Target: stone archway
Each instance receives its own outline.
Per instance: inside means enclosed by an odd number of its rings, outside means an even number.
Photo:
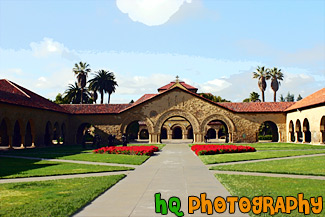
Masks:
[[[295,133],[296,131],[296,142],[303,142],[303,136],[301,124],[300,120],[298,119],[296,122]]]
[[[311,135],[309,122],[307,118],[305,118],[303,122],[303,142],[306,143],[310,143],[311,141]]]
[[[295,139],[294,126],[292,119],[289,124],[289,131],[288,140],[291,142],[295,142]]]
[[[199,135],[201,135],[199,125],[200,127],[198,120],[191,114],[185,111],[176,109],[175,110],[171,110],[164,113],[160,115],[160,116],[156,122],[153,129],[153,133],[151,134],[150,141],[151,143],[155,143],[160,142],[160,136],[162,127],[167,120],[173,117],[181,117],[188,121],[192,127],[193,131],[194,142],[201,142],[203,141],[203,137]]]
[[[154,132],[153,131],[153,125],[152,121],[148,118],[144,116],[138,115],[132,115],[134,116],[129,116],[123,120],[123,121],[120,128],[121,135],[126,134],[127,129],[129,125],[133,122],[138,121],[143,121],[147,127],[147,129],[149,133],[149,140],[150,138],[150,133]]]
[[[9,120],[8,122],[5,118],[1,120],[0,127],[0,146],[4,146],[9,147],[11,145],[10,142],[11,139],[9,135],[9,131],[10,127],[8,126],[9,124]]]
[[[320,139],[320,143],[325,144],[325,117],[324,115],[321,119],[320,124],[320,134],[321,132]]]
[[[232,120],[230,119],[226,116],[219,114],[214,114],[205,118],[202,122],[200,126],[200,132],[203,132],[202,137],[205,131],[206,133],[208,129],[208,124],[209,122],[217,120],[223,122],[226,126],[228,130],[228,140],[229,142],[233,142],[233,135],[236,131],[236,128]]]

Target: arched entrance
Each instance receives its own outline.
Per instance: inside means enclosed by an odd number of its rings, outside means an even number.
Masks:
[[[311,142],[311,134],[310,129],[309,122],[307,118],[305,118],[303,124],[303,125],[304,141],[302,142],[309,143]]]
[[[184,136],[181,138],[187,138],[187,132],[189,132],[185,129],[188,128],[189,124],[193,130],[194,138],[194,142],[199,142],[201,138],[200,139],[199,130],[199,124],[196,118],[191,114],[182,110],[171,110],[162,114],[158,119],[153,128],[153,133],[151,134],[150,141],[152,143],[161,142],[161,134],[163,127],[167,128],[167,137],[168,139],[172,139],[172,131],[168,129],[172,126],[171,122],[169,126],[168,119],[175,120],[174,118],[181,119],[183,119],[183,122],[178,125],[183,129],[183,125],[185,130],[181,130],[184,132]]]
[[[45,128],[44,143],[46,146],[51,145],[52,145],[52,136],[53,134],[52,125],[50,121],[48,121]]]
[[[60,127],[57,121],[54,125],[53,132],[53,143],[55,144],[59,144],[59,140],[61,132],[60,134]]]
[[[303,134],[301,128],[301,123],[299,119],[296,121],[296,130],[295,128],[297,139],[296,141],[299,142],[303,142]]]
[[[61,133],[60,144],[65,144],[66,138],[66,127],[65,123],[62,123],[61,128]]]
[[[172,139],[183,139],[183,132],[181,127],[179,126],[175,126],[172,130]]]
[[[161,131],[161,139],[167,139],[167,130],[164,126]]]
[[[321,119],[320,126],[321,137],[320,140],[321,143],[325,144],[325,117],[324,115]]]
[[[295,142],[295,133],[293,121],[291,120],[289,124],[289,138],[290,140],[288,141]]]
[[[27,147],[32,146],[33,140],[32,131],[30,121],[28,121],[26,126],[25,141],[25,146]]]
[[[139,127],[140,129],[139,121],[137,120],[138,121],[134,121],[127,125],[126,132],[127,139],[130,141],[130,140],[134,140],[138,139]]]
[[[214,114],[209,116],[203,120],[201,125],[200,126],[200,131],[205,133],[204,134],[203,136],[207,135],[208,129],[210,128],[214,128],[217,132],[218,130],[218,134],[216,132],[216,137],[218,136],[218,138],[209,142],[218,142],[225,143],[232,142],[233,140],[233,133],[236,132],[236,128],[233,122],[226,116],[219,114]]]
[[[209,128],[211,129],[208,129],[207,133],[208,139],[216,139],[217,134],[215,129],[213,128]]]
[[[209,142],[218,143],[228,143],[229,141],[229,132],[227,124],[224,121],[216,119],[214,120],[209,121],[205,127],[205,135],[209,141]]]
[[[8,128],[8,127],[5,119],[4,118],[1,122],[0,127],[0,146],[7,146],[8,148],[9,144]]]
[[[193,130],[191,126],[190,125],[187,129],[187,139],[193,139]]]
[[[149,139],[149,134],[147,129],[142,129],[140,132],[140,136],[139,134],[140,139],[145,140]]]
[[[21,147],[22,142],[22,138],[20,124],[18,121],[16,121],[14,127],[13,142],[13,146],[16,147]]]
[[[83,140],[85,141],[83,142],[92,142],[93,140],[93,135],[95,130],[94,126],[93,126],[89,123],[83,123],[78,127],[76,137],[77,144],[82,144]]]
[[[278,142],[279,138],[279,134],[277,125],[274,122],[270,121],[266,121],[262,123],[259,129],[258,138],[259,141],[271,140],[273,142]]]

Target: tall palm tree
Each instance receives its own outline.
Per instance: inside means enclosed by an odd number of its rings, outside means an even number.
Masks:
[[[104,94],[104,93],[108,93],[109,94],[108,103],[110,102],[110,94],[111,96],[112,92],[115,92],[115,87],[117,84],[115,80],[115,77],[113,73],[105,70],[100,70],[96,72],[95,71],[95,76],[93,79],[89,80],[89,88],[90,88],[95,91],[99,91],[99,92],[101,96],[101,104],[103,104]]]
[[[284,76],[283,77],[283,72],[282,74],[281,69],[277,69],[275,66],[274,68],[270,70],[269,74],[271,78],[271,87],[274,92],[274,102],[276,102],[276,93],[278,90],[280,85],[280,81],[282,81]]]
[[[270,79],[269,70],[263,66],[262,67],[258,66],[255,73],[254,71],[253,74],[253,78],[258,78],[258,85],[262,93],[262,102],[265,102],[264,92],[266,88],[266,80]]]
[[[109,82],[109,86],[107,87],[109,87],[107,91],[109,95],[108,100],[108,105],[110,102],[111,94],[115,92],[116,88],[116,86],[118,86],[117,82],[115,81],[115,77],[113,72],[109,74],[111,74],[111,76]]]
[[[78,65],[78,63],[76,63],[74,69],[73,67],[73,72],[74,72],[76,76],[77,74],[78,86],[81,90],[80,97],[81,95],[81,98],[80,103],[82,104],[84,100],[83,99],[83,92],[87,82],[87,77],[89,72],[90,74],[91,69],[89,68],[89,64],[85,63],[87,62],[84,63],[80,61]]]
[[[81,89],[78,85],[76,81],[75,84],[69,84],[68,89],[64,92],[65,96],[64,95],[64,100],[68,101],[69,103],[76,104],[80,104],[81,102]],[[86,88],[83,92],[83,101],[87,103],[89,99],[89,94]]]

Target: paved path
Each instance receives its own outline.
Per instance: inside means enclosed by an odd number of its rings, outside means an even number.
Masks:
[[[240,164],[251,163],[267,161],[281,160],[286,159],[291,159],[302,158],[311,157],[324,156],[325,154],[325,153],[321,153],[323,154],[319,154],[301,155],[295,156],[283,157],[275,158],[261,159],[251,160],[243,161],[233,162],[219,163],[215,164],[211,164],[205,165],[209,167],[216,166],[227,165]]]
[[[286,174],[270,173],[251,172],[231,171],[225,171],[211,170],[211,173],[216,174],[226,174],[243,175],[258,176],[275,177],[291,178],[306,179],[312,179],[321,180],[325,180],[325,176],[321,176],[305,175]]]
[[[188,196],[200,196],[200,193],[207,193],[207,198],[213,200],[216,196],[221,196],[225,198],[231,195],[213,175],[197,156],[195,156],[188,146],[183,144],[168,144],[159,155],[151,157],[145,164],[139,167],[125,178],[92,202],[78,213],[74,216],[100,216],[125,217],[129,216],[134,217],[163,216],[160,214],[155,214],[155,207],[154,194],[160,192],[163,199],[168,199],[172,196],[178,197],[182,200],[181,209],[187,217],[188,215]],[[217,216],[249,216],[238,212],[238,207],[234,215],[227,214],[227,211],[223,214]],[[207,216],[207,213],[202,214],[198,209],[192,216]],[[167,216],[176,216],[169,212]]]
[[[78,174],[64,175],[52,176],[34,177],[23,178],[5,179],[0,179],[0,184],[7,183],[30,182],[33,181],[44,181],[51,180],[66,179],[75,178],[92,177],[105,176],[122,174],[126,174],[126,175],[132,172],[133,171],[113,171],[111,172],[102,172],[96,173]]]
[[[0,157],[20,158],[22,159],[39,160],[43,160],[56,162],[73,163],[82,164],[95,165],[112,166],[120,166],[131,167],[135,168],[139,166],[139,165],[124,164],[110,163],[97,162],[83,161],[73,160],[55,159],[44,158],[32,157],[21,156],[5,155],[0,155]]]

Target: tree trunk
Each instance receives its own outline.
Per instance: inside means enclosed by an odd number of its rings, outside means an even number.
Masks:
[[[274,91],[274,102],[276,102],[276,91]]]
[[[108,100],[108,104],[110,104],[110,98],[111,94],[109,92]]]
[[[260,91],[262,92],[262,102],[265,102],[264,93],[264,91]]]
[[[101,97],[101,104],[103,104],[104,95],[103,90],[100,91]]]
[[[83,104],[83,88],[81,88],[81,99],[80,104]]]

